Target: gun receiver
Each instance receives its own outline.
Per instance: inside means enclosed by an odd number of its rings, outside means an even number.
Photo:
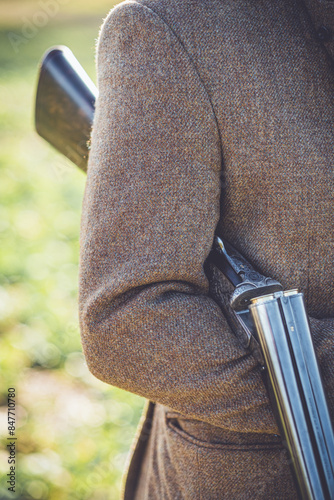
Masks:
[[[334,436],[327,404],[310,330],[302,293],[295,290],[284,291],[279,282],[261,275],[233,247],[216,236],[212,252],[213,256],[212,261],[228,278],[235,287],[234,291],[230,299],[230,305],[238,321],[242,326],[247,346],[252,342],[261,346],[262,362],[268,372],[270,388],[269,392],[281,432],[288,449],[295,478],[300,495],[303,500],[325,500],[334,498]]]

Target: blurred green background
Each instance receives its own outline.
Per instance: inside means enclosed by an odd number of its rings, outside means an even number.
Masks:
[[[119,497],[120,483],[124,465],[144,403],[143,399],[102,383],[89,374],[82,354],[78,325],[77,296],[80,212],[86,176],[34,133],[33,117],[38,65],[44,51],[52,45],[61,44],[68,45],[95,82],[95,43],[102,20],[117,1],[95,0],[90,2],[83,0],[0,0],[0,201],[0,364],[1,445],[0,454],[0,498],[61,500],[66,499],[115,500]],[[17,481],[15,494],[8,491],[6,481],[9,470],[7,445],[7,387],[16,388]]]

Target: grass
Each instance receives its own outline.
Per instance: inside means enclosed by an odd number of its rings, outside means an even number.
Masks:
[[[58,13],[28,39],[23,36],[23,18],[32,20],[41,3],[27,1],[21,2],[0,1],[0,130],[0,243],[0,364],[0,411],[2,415],[0,463],[1,482],[0,498],[53,500],[114,500],[118,498],[122,472],[143,404],[143,399],[107,385],[94,378],[88,371],[82,355],[77,314],[77,292],[80,212],[86,177],[35,134],[33,124],[33,113],[38,63],[44,50],[55,44],[69,45],[90,76],[95,81],[95,42],[101,21],[113,4],[103,1],[85,4],[78,10],[79,1],[65,2]],[[17,396],[17,479],[15,496],[7,490],[6,475],[9,471],[7,444],[7,387],[15,387]],[[20,40],[20,44],[13,47],[13,40]]]

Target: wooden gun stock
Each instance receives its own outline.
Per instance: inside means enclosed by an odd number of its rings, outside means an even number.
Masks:
[[[35,112],[35,125],[37,133],[84,171],[87,171],[88,151],[88,144],[94,115],[97,90],[94,84],[77,60],[69,48],[62,46],[50,48],[44,55],[40,67],[37,90]]]

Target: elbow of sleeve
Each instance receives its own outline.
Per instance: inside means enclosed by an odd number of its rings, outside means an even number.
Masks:
[[[112,315],[109,315],[107,319],[102,318],[96,301],[88,299],[86,303],[80,303],[79,313],[79,317],[81,341],[83,352],[88,369],[95,377],[104,382],[113,385],[117,385],[117,378],[115,375],[117,368],[114,360],[117,359],[116,346],[113,321]]]

